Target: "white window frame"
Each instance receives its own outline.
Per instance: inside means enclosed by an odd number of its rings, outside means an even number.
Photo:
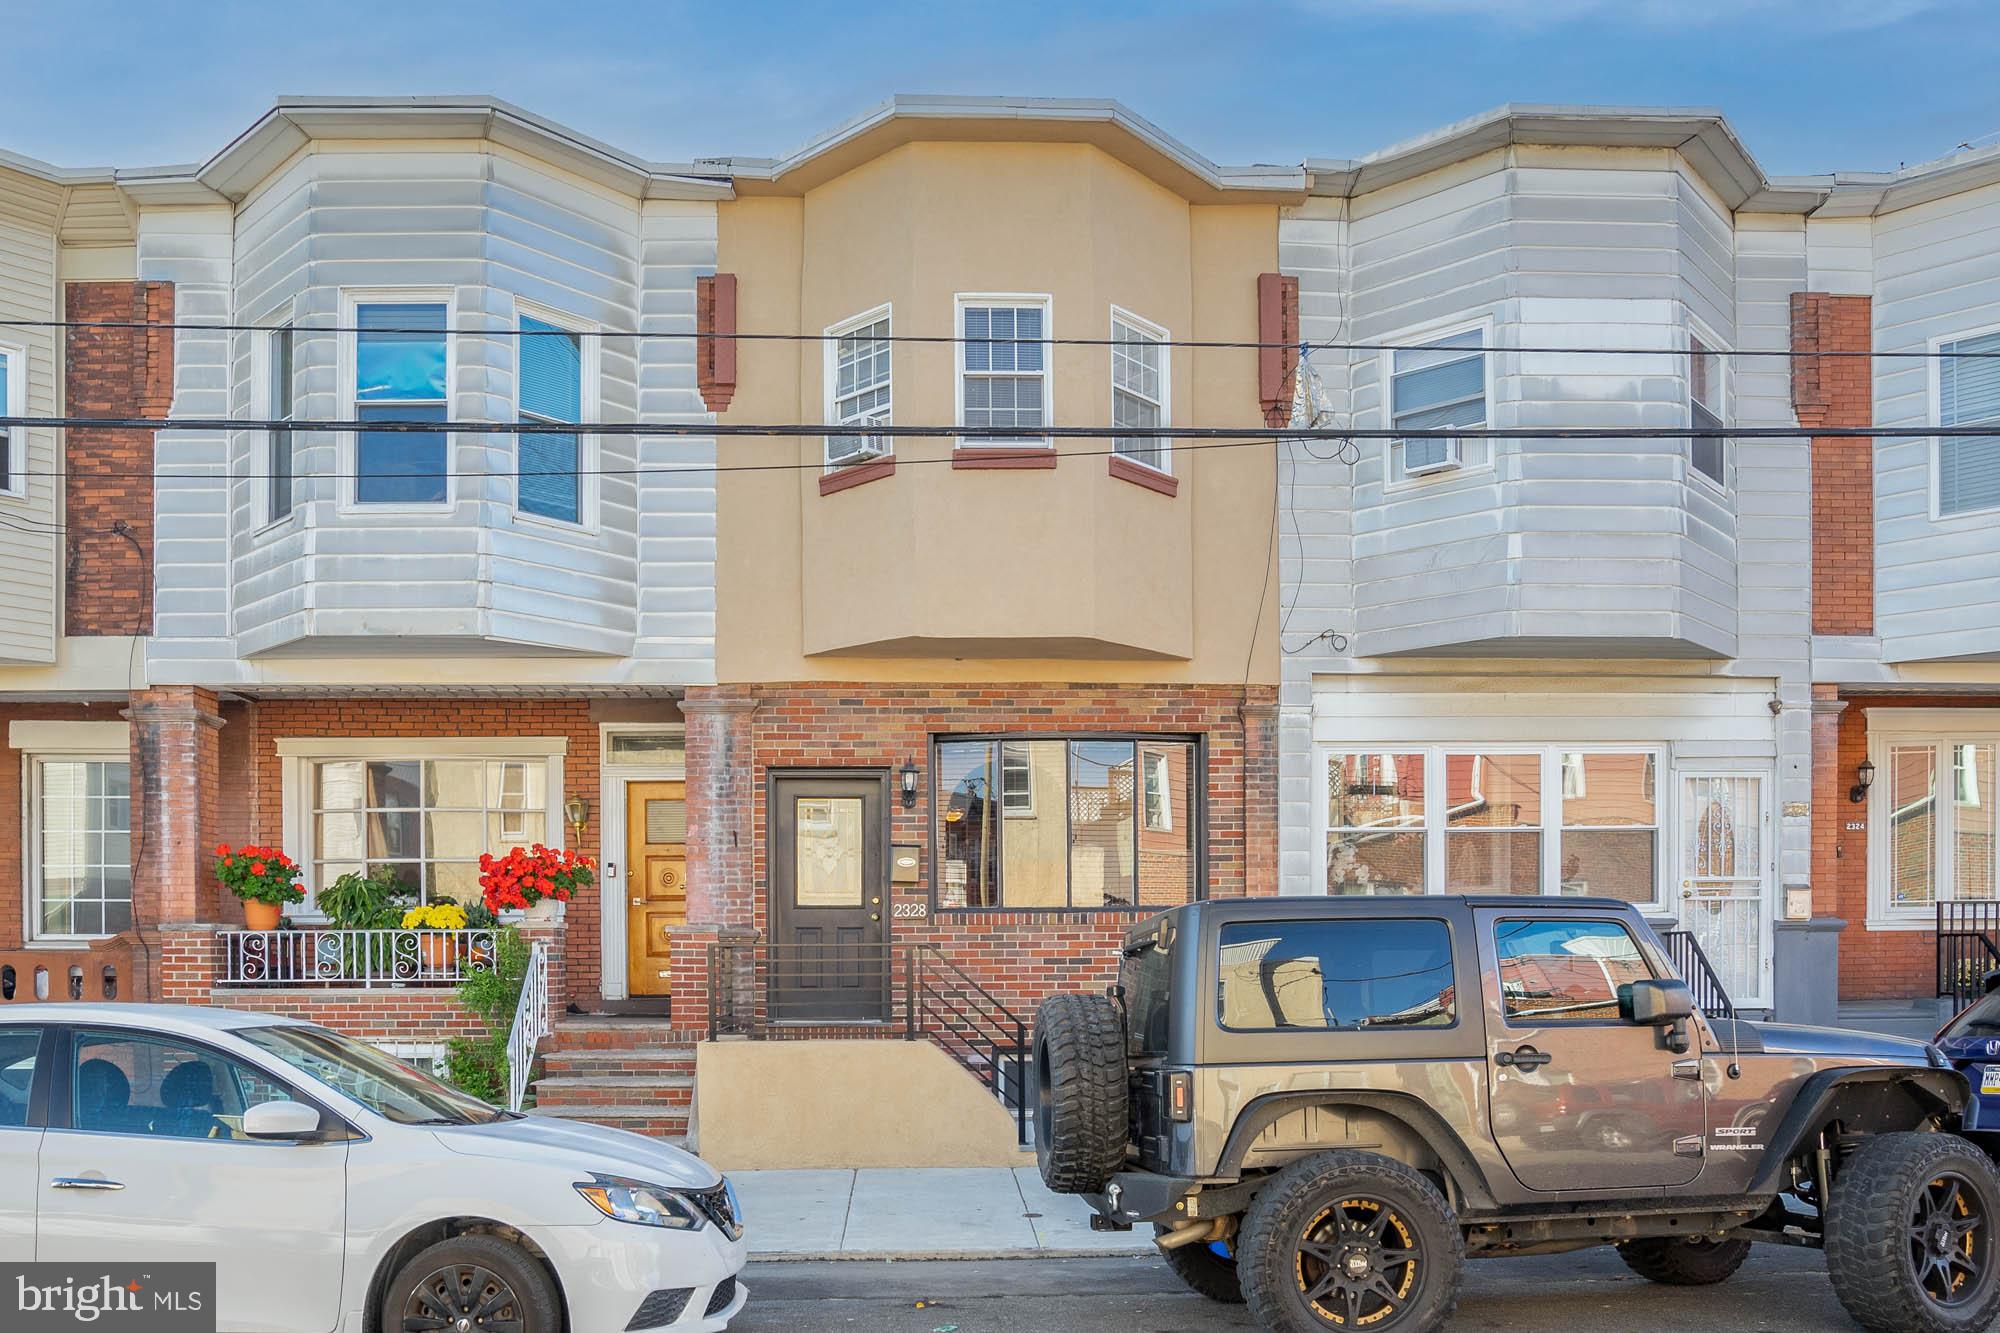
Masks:
[[[1171,832],[1174,827],[1170,756],[1162,750],[1140,750],[1143,769],[1141,776],[1142,832]],[[1153,819],[1154,786],[1152,781],[1157,773],[1159,780],[1158,791],[1160,814],[1158,822]]]
[[[894,420],[894,366],[895,356],[893,303],[886,303],[825,328],[822,343],[822,419],[827,425],[849,427],[867,424],[892,424]],[[889,346],[889,375],[881,386],[889,392],[879,422],[860,417],[844,419],[839,411],[837,386],[839,339],[878,322],[888,324],[884,336]],[[835,440],[842,435],[866,435],[864,431],[829,432],[823,438],[822,466],[826,473],[835,473],[860,464],[895,458],[895,443],[892,437],[881,437],[876,448],[834,455]]]
[[[293,305],[288,302],[266,315],[251,336],[251,408],[253,417],[269,420],[279,419],[274,395],[277,335],[289,328],[293,340],[292,411],[284,420],[297,419],[299,394],[298,377],[300,355],[310,331],[298,329]],[[253,432],[260,441],[251,454],[249,472],[258,478],[259,501],[254,510],[262,519],[252,531],[252,537],[284,528],[297,516],[301,507],[300,476],[298,465],[298,432],[292,432],[291,507],[283,514],[275,513],[272,502],[273,482],[271,462],[275,452],[275,431]]]
[[[407,761],[473,759],[543,760],[547,765],[544,845],[561,850],[569,833],[565,812],[564,763],[568,742],[566,737],[419,737],[403,738],[279,737],[273,745],[280,761],[283,849],[301,866],[301,879],[308,896],[291,915],[299,920],[325,920],[317,905],[317,858],[312,825],[312,766],[318,763],[344,761]]]
[[[2000,710],[1891,708],[1866,710],[1869,761],[1875,765],[1876,779],[1869,788],[1866,806],[1868,904],[1866,925],[1869,930],[1931,930],[1936,926],[1935,903],[1955,900],[1955,845],[1958,804],[1952,770],[1954,745],[1987,743],[2000,748]],[[1933,750],[1935,829],[1933,900],[1928,904],[1908,906],[1893,903],[1890,873],[1892,819],[1890,752],[1894,747],[1930,745]]]
[[[579,335],[579,419],[586,422],[599,420],[602,410],[601,387],[601,337],[594,336],[602,326],[537,302],[515,298],[510,338],[515,348],[514,374],[510,407],[512,421],[521,421],[521,320],[528,317]],[[577,432],[578,481],[578,520],[574,522],[523,510],[519,504],[521,435],[514,436],[512,456],[513,485],[507,508],[517,524],[548,527],[567,533],[596,533],[599,528],[599,469],[600,445],[597,435]],[[448,346],[447,359],[451,365],[451,351]]]
[[[38,819],[40,808],[40,768],[43,761],[74,762],[125,762],[131,761],[129,724],[121,722],[61,722],[19,721],[9,724],[7,743],[21,755],[21,889],[22,937],[28,946],[59,946],[111,936],[52,934],[40,931],[41,840]]]
[[[26,428],[15,427],[0,429],[7,441],[7,473],[0,480],[0,498],[22,500],[28,498],[28,432]],[[7,364],[5,402],[0,404],[0,412],[15,417],[26,415],[25,381],[28,373],[29,359],[26,348],[14,343],[0,343],[0,356]]]
[[[1117,342],[1121,325],[1152,340],[1159,346],[1159,397],[1154,405],[1158,408],[1160,429],[1169,429],[1172,425],[1172,335],[1166,328],[1113,303],[1110,308],[1110,335],[1114,343],[1107,351],[1112,415],[1106,420],[1115,425],[1117,401],[1120,393],[1116,378]],[[1152,441],[1162,461],[1158,466],[1117,449],[1117,437],[1113,437],[1114,453],[1128,462],[1168,476],[1173,475],[1171,438],[1161,437]],[[1131,395],[1143,399],[1143,395]]]
[[[1380,422],[1385,429],[1395,428],[1395,360],[1398,350],[1423,350],[1430,344],[1466,333],[1479,332],[1483,357],[1485,417],[1483,426],[1468,429],[1492,430],[1494,426],[1496,371],[1495,320],[1490,314],[1477,317],[1413,326],[1383,336],[1378,340],[1391,348],[1377,353]],[[1492,438],[1483,436],[1476,442],[1483,447],[1480,458],[1470,462],[1462,441],[1455,450],[1456,463],[1408,476],[1401,465],[1403,441],[1394,437],[1383,439],[1383,479],[1385,492],[1400,492],[1494,472],[1496,451]]]
[[[1696,401],[1694,397],[1693,348],[1697,341],[1716,362],[1718,410],[1716,414],[1722,427],[1727,429],[1733,421],[1733,356],[1729,347],[1703,322],[1690,313],[1685,316],[1682,348],[1684,359],[1682,379],[1686,412],[1690,429],[1695,423]],[[1736,452],[1731,439],[1725,436],[1721,442],[1722,477],[1714,479],[1694,465],[1694,438],[1689,436],[1684,464],[1688,482],[1705,486],[1719,494],[1726,495],[1732,491]]]
[[[954,421],[957,428],[956,449],[986,449],[1053,450],[1053,437],[995,438],[967,434],[965,421],[966,349],[965,314],[968,307],[1040,308],[1043,313],[1043,365],[1040,374],[1045,427],[1056,422],[1053,394],[1054,378],[1051,362],[1055,336],[1052,294],[1040,293],[963,292],[955,294],[954,320],[955,348],[954,397]],[[1006,377],[1021,377],[1021,372],[1010,372]]]
[[[2000,332],[2000,322],[1931,337],[1927,340],[1928,408],[1930,422],[1942,428],[1942,361],[1939,354],[1949,345]],[[1963,520],[1990,522],[1993,514],[2000,513],[2000,506],[1988,506],[1944,512],[1941,507],[1941,452],[1945,437],[1932,435],[1928,449],[1929,515],[1933,522],[1957,522]],[[2000,427],[1994,433],[2000,436]]]
[[[1643,913],[1655,917],[1670,915],[1677,909],[1669,895],[1670,841],[1674,810],[1666,790],[1672,770],[1667,745],[1657,742],[1524,744],[1470,740],[1438,744],[1380,740],[1357,741],[1351,744],[1315,743],[1313,747],[1313,862],[1319,895],[1330,894],[1325,868],[1327,842],[1330,835],[1328,759],[1337,754],[1418,755],[1424,765],[1424,804],[1421,826],[1401,826],[1394,831],[1424,833],[1424,896],[1446,895],[1445,878],[1449,810],[1446,777],[1446,755],[1540,755],[1540,824],[1513,826],[1520,829],[1535,828],[1542,839],[1539,894],[1519,896],[1524,904],[1545,897],[1561,897],[1563,754],[1644,754],[1654,762],[1654,900],[1632,904]]]
[[[372,304],[443,304],[445,308],[445,421],[455,420],[459,348],[457,289],[445,286],[343,288],[340,292],[340,322],[337,399],[346,420],[359,420],[359,405],[356,395],[358,367],[358,308]],[[356,499],[358,463],[358,433],[344,430],[338,439],[339,511],[342,515],[436,515],[453,511],[459,494],[456,460],[459,436],[445,432],[445,498],[440,502],[406,503],[360,502]]]
[[[996,742],[997,750],[996,761],[999,783],[999,807],[1003,818],[1032,818],[1036,811],[1035,772],[1032,758],[1025,750],[1033,741],[1012,742],[1001,740]],[[1010,747],[1020,756],[1019,769],[1026,773],[1027,785],[1021,799],[1011,803],[1007,782]],[[1068,786],[1067,755],[1065,750],[1065,792]]]

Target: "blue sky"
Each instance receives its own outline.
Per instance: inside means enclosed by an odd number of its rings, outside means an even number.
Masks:
[[[640,155],[663,159],[722,154],[777,155],[896,91],[1116,97],[1209,157],[1229,163],[1359,155],[1506,101],[1721,106],[1769,173],[1889,169],[2000,138],[2000,6],[1984,0],[1172,0],[1155,3],[759,3],[755,0],[619,3],[432,0],[144,4],[131,0],[0,0],[0,147],[68,165],[137,165],[206,159],[281,94],[493,93]]]

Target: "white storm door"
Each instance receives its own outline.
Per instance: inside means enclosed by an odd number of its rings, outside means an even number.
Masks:
[[[1681,774],[1679,793],[1679,914],[1682,926],[1693,934],[1732,1003],[1738,1008],[1768,1008],[1771,1002],[1771,956],[1769,896],[1770,866],[1773,852],[1765,775],[1738,773]]]

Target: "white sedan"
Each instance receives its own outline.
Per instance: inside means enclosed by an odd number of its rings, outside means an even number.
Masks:
[[[293,1020],[198,1006],[13,1004],[0,1011],[0,1262],[215,1262],[218,1328],[253,1333],[418,1333],[546,1333],[660,1329],[694,1333],[722,1330],[743,1306],[745,1246],[733,1188],[699,1158],[639,1135],[591,1125],[498,1111],[356,1040]]]

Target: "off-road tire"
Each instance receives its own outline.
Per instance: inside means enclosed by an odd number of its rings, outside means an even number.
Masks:
[[[504,1281],[515,1296],[516,1316],[524,1333],[559,1333],[563,1326],[562,1308],[554,1282],[542,1263],[516,1245],[491,1235],[467,1234],[436,1242],[411,1258],[388,1283],[383,1294],[381,1328],[390,1329],[404,1328],[405,1310],[418,1286],[437,1273],[455,1266],[483,1270]]]
[[[1235,1260],[1215,1253],[1208,1243],[1197,1243],[1161,1251],[1164,1262],[1192,1291],[1213,1301],[1228,1304],[1243,1304],[1245,1300]],[[1171,1228],[1156,1225],[1156,1235],[1165,1235]]]
[[[1322,1333],[1340,1326],[1315,1315],[1303,1284],[1300,1244],[1317,1218],[1346,1201],[1373,1200],[1389,1206],[1408,1228],[1420,1260],[1402,1307],[1366,1325],[1379,1333],[1429,1333],[1443,1326],[1455,1310],[1463,1277],[1464,1235],[1447,1201],[1428,1179],[1401,1162],[1365,1152],[1336,1150],[1301,1159],[1280,1171],[1253,1198],[1234,1246],[1247,1309],[1258,1326],[1276,1333]]]
[[[1703,1237],[1665,1237],[1628,1241],[1617,1246],[1618,1253],[1629,1268],[1652,1282],[1674,1286],[1703,1286],[1721,1283],[1733,1275],[1745,1260],[1752,1246],[1748,1240],[1714,1240]]]
[[[1847,1160],[1833,1182],[1825,1217],[1825,1254],[1831,1282],[1843,1306],[1856,1321],[1877,1333],[1962,1333],[1987,1329],[2000,1313],[2000,1269],[1996,1269],[1996,1212],[2000,1212],[2000,1180],[1985,1153],[1957,1135],[1900,1131],[1864,1139]],[[1949,1176],[1964,1181],[1977,1196],[1968,1206],[1984,1223],[1974,1238],[1979,1265],[1972,1290],[1949,1305],[1934,1299],[1921,1287],[1913,1250],[1912,1224],[1921,1198],[1931,1182]]]
[[[1057,1193],[1088,1194],[1100,1192],[1124,1162],[1129,1133],[1127,1072],[1124,1031],[1119,1011],[1108,997],[1066,993],[1046,999],[1037,1010],[1033,1043],[1036,1083],[1035,1137],[1038,1165],[1045,1184]]]

